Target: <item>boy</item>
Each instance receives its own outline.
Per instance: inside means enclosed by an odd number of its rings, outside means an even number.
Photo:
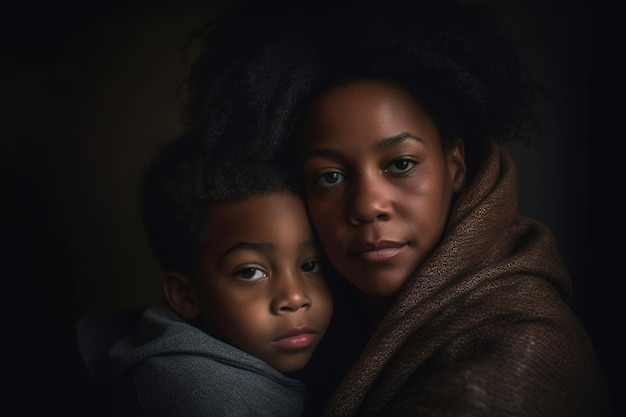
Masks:
[[[271,164],[244,164],[232,159],[209,160],[200,158],[183,138],[167,148],[148,174],[144,191],[145,214],[151,239],[164,271],[163,288],[167,303],[149,307],[142,312],[138,329],[130,335],[117,340],[109,350],[106,374],[118,384],[120,391],[112,410],[114,415],[171,416],[211,416],[248,415],[295,416],[303,414],[305,405],[304,385],[288,375],[304,368],[327,329],[332,313],[332,298],[321,271],[321,261],[302,201],[291,182]],[[89,319],[82,322],[83,348],[89,365],[89,323]]]

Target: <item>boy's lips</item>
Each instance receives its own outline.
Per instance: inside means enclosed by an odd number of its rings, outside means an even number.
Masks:
[[[317,337],[317,332],[307,327],[293,329],[274,340],[273,343],[280,348],[286,350],[296,350],[308,348],[312,344],[313,344]]]
[[[391,241],[380,241],[376,242],[366,242],[353,248],[349,253],[350,256],[357,257],[370,262],[384,261],[394,257],[406,246],[406,243]]]

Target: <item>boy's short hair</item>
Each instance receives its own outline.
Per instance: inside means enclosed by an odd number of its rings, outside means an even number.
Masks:
[[[163,270],[172,270],[187,274],[193,274],[205,238],[211,226],[207,223],[209,209],[215,203],[242,201],[252,196],[276,192],[287,192],[301,194],[299,182],[295,174],[276,159],[265,159],[261,157],[257,160],[237,156],[236,150],[223,151],[216,155],[208,155],[199,149],[199,143],[192,141],[188,136],[183,136],[165,145],[145,174],[141,192],[144,219],[150,243]]]

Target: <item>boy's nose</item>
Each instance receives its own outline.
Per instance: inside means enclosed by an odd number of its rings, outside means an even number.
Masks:
[[[385,221],[391,219],[391,209],[389,197],[385,182],[381,179],[377,178],[377,174],[368,174],[354,180],[351,185],[351,192],[348,196],[348,217],[351,224],[356,226],[377,221]]]
[[[311,307],[312,301],[306,292],[301,277],[297,274],[286,274],[275,279],[277,282],[274,289],[275,293],[273,299],[271,309],[276,314],[282,314],[297,311],[301,309],[307,309]]]

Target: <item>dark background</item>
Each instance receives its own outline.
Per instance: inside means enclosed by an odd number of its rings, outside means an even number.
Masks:
[[[87,311],[143,305],[160,299],[160,274],[143,232],[137,190],[141,176],[161,144],[180,133],[179,110],[185,93],[181,84],[199,48],[192,34],[210,17],[218,15],[228,1],[68,1],[46,2],[41,0],[14,4],[0,11],[1,48],[0,63],[0,151],[2,192],[2,269],[4,276],[5,355],[11,415],[49,415],[82,416],[92,414],[94,384],[82,366],[74,339],[76,322]],[[555,233],[574,282],[574,308],[591,335],[613,390],[617,387],[618,365],[614,347],[622,325],[615,300],[625,273],[612,267],[619,258],[621,221],[619,206],[619,165],[615,163],[621,132],[610,123],[619,107],[612,103],[612,58],[620,44],[611,35],[606,2],[519,0],[474,0],[478,3],[493,6],[505,25],[523,42],[524,59],[548,93],[536,103],[542,129],[529,146],[510,146],[519,168],[520,210],[547,223]]]

